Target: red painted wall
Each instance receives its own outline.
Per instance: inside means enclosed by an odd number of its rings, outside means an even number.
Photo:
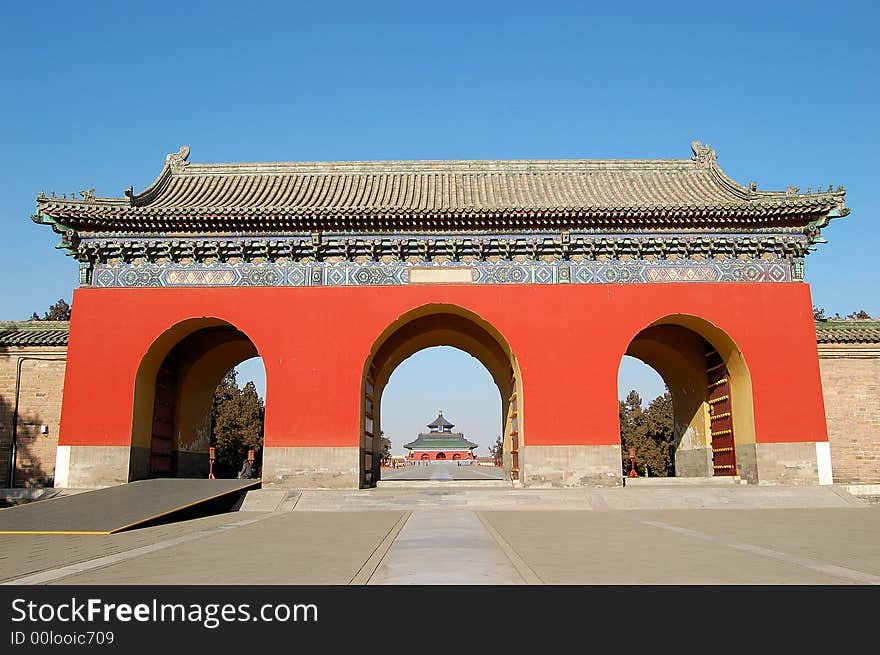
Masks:
[[[619,364],[630,340],[648,324],[673,312],[698,316],[722,328],[742,350],[752,375],[757,441],[764,442],[827,440],[809,288],[806,284],[696,284],[471,286],[461,285],[332,288],[82,289],[75,290],[59,444],[66,445],[126,445],[130,442],[135,374],[143,354],[163,331],[186,318],[215,317],[230,322],[251,337],[263,358],[267,376],[265,443],[269,446],[356,446],[359,440],[361,375],[370,349],[380,333],[400,315],[425,304],[445,303],[462,307],[482,317],[503,335],[519,362],[522,378],[522,434],[525,445],[618,444],[617,379]]]

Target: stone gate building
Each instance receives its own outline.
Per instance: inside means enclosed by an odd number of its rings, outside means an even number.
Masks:
[[[763,192],[733,181],[719,168],[714,151],[695,141],[691,159],[634,161],[512,161],[190,164],[187,147],[167,157],[163,172],[147,190],[117,198],[39,196],[35,219],[60,233],[63,245],[80,263],[80,287],[75,292],[55,480],[58,485],[112,484],[157,475],[201,475],[207,463],[210,395],[224,373],[244,359],[262,355],[267,377],[264,470],[265,483],[295,486],[371,486],[377,478],[382,391],[397,365],[419,349],[451,345],[476,356],[493,376],[501,398],[506,474],[526,486],[621,484],[616,375],[623,355],[639,357],[660,372],[673,396],[676,425],[676,470],[685,475],[738,475],[754,483],[830,483],[831,462],[810,293],[803,279],[804,258],[829,220],[848,214],[842,190]]]

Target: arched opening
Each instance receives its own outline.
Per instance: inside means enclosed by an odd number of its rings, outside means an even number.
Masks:
[[[381,420],[382,396],[392,374],[403,361],[421,351],[438,346],[449,346],[475,357],[488,372],[500,395],[502,424],[499,428],[503,437],[503,466],[507,479],[519,480],[521,450],[523,441],[522,398],[521,382],[516,361],[505,339],[490,325],[472,312],[450,305],[427,305],[412,311],[401,317],[385,330],[375,342],[365,365],[363,380],[363,415],[361,447],[361,486],[373,486],[380,476],[378,435],[382,435]],[[448,454],[444,449],[442,458],[439,452],[434,454],[433,459],[446,459]],[[433,458],[426,455],[415,455],[420,461]]]
[[[212,411],[215,401],[215,391],[230,371],[243,362],[259,356],[256,346],[249,337],[232,325],[219,319],[203,318],[184,321],[172,327],[157,338],[144,355],[138,369],[135,385],[129,481],[153,477],[207,477],[209,472],[209,453],[212,431]]]
[[[661,376],[671,397],[672,436],[669,441],[671,468],[677,477],[739,476],[753,482],[757,481],[754,444],[755,439],[751,380],[745,360],[740,350],[727,334],[707,321],[689,315],[671,315],[656,321],[638,333],[629,344],[625,354],[644,362]],[[624,471],[630,471],[628,445],[623,443]],[[636,451],[638,473],[642,476],[644,463]],[[644,442],[646,451],[650,450],[652,444]],[[663,415],[661,406],[655,415]]]
[[[657,371],[635,357],[625,354],[620,364],[618,375],[618,391],[621,449],[624,476],[630,473],[632,465],[628,452],[630,446],[635,447],[638,454],[637,468],[639,475],[649,475],[655,477],[674,477],[674,452],[673,443],[674,427],[671,396],[663,379]]]
[[[211,415],[211,445],[215,447],[215,460],[210,474],[218,478],[261,477],[264,427],[265,368],[261,357],[255,357],[242,362],[226,374],[215,390]]]
[[[436,346],[423,349],[405,360],[395,369],[383,391],[381,413],[383,448],[406,461],[420,460],[421,453],[425,451],[433,462],[439,460],[436,454],[442,451],[447,459],[470,460],[483,456],[483,474],[494,479],[501,477],[502,470],[494,465],[493,450],[497,449],[497,440],[503,429],[501,396],[497,385],[484,364],[466,352],[450,346]],[[383,468],[381,478],[398,480],[420,479],[429,472],[406,469],[393,473]],[[453,474],[453,480],[466,474]]]
[[[422,461],[426,461],[430,460],[430,455],[426,454],[428,453],[424,453],[422,454],[421,454],[420,458]]]

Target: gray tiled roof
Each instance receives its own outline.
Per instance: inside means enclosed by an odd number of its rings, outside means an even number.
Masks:
[[[840,320],[829,319],[816,321],[817,343],[880,343],[880,320],[870,320],[844,319]]]
[[[258,230],[266,232],[302,229],[347,230],[417,230],[466,229],[617,228],[802,226],[818,218],[847,214],[843,188],[800,195],[794,187],[785,192],[764,192],[735,183],[718,166],[714,151],[694,141],[692,159],[668,160],[398,161],[290,163],[189,164],[187,146],[168,156],[160,177],[142,193],[127,192],[124,198],[93,198],[93,192],[81,192],[81,200],[39,196],[35,220],[97,233],[154,232],[172,229],[188,232]]]
[[[0,346],[14,346],[18,347],[31,346],[66,346],[68,342],[69,326],[69,321],[0,321]]]
[[[431,428],[437,427],[438,428],[446,427],[451,428],[455,426],[444,418],[441,410],[437,418],[432,422],[426,425]]]

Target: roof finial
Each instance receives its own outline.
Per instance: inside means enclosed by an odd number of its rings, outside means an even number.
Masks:
[[[183,171],[188,164],[187,160],[190,153],[190,148],[186,145],[182,145],[176,153],[171,153],[166,156],[166,165],[171,169],[172,173],[179,173]]]
[[[691,145],[694,156],[692,160],[696,162],[698,168],[706,168],[716,163],[717,161],[717,157],[715,151],[707,144],[703,144],[699,141],[693,141]]]

